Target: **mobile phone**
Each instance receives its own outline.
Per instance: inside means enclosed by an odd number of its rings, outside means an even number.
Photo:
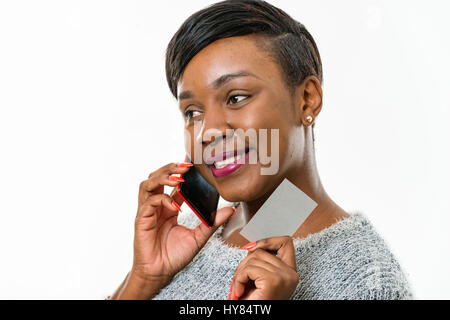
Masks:
[[[185,182],[180,182],[177,187],[177,192],[200,219],[203,223],[209,227],[213,227],[220,195],[215,188],[208,183],[201,175],[194,166],[191,166],[187,172],[181,175]],[[185,162],[189,162],[192,163],[188,156],[186,154]]]

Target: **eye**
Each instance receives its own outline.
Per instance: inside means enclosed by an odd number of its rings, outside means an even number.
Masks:
[[[191,120],[194,116],[195,118],[194,113],[196,112],[200,113],[199,111],[195,110],[188,110],[184,112],[184,115],[187,121],[188,119],[188,121]]]
[[[234,104],[239,103],[243,100],[246,100],[244,99],[250,96],[244,95],[235,95],[231,96],[228,100],[228,102],[232,101],[233,103]],[[239,101],[235,101],[237,100],[239,100],[235,98],[238,97],[243,97],[245,98]]]

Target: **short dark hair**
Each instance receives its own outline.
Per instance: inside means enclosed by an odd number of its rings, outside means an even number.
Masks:
[[[264,48],[281,68],[286,86],[293,93],[294,88],[302,83],[305,78],[311,75],[316,76],[322,85],[322,65],[320,55],[314,40],[303,24],[295,20],[282,10],[262,0],[226,0],[211,5],[193,14],[185,21],[174,35],[168,45],[166,52],[166,76],[171,93],[177,98],[177,90],[178,82],[191,59],[201,50],[216,40],[230,37],[254,34],[260,35],[262,40],[256,42],[260,47]]]

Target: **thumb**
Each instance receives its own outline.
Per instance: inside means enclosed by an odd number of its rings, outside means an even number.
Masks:
[[[217,210],[214,223],[214,226],[210,227],[206,226],[204,223],[200,223],[194,230],[193,229],[196,240],[200,247],[204,245],[211,235],[236,212],[236,207],[224,207]]]
[[[216,214],[213,228],[217,228],[223,224],[236,212],[236,208],[233,206],[229,207],[224,207],[216,211]]]

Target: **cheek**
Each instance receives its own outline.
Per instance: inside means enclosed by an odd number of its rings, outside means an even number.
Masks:
[[[274,162],[281,163],[289,151],[287,150],[291,139],[290,135],[292,132],[290,126],[292,124],[279,114],[271,114],[269,118],[268,116],[265,120],[258,123],[259,128],[263,128],[268,130],[263,130],[264,134],[258,133],[259,138],[258,142],[260,151],[264,154],[270,157],[276,157],[278,160]]]
[[[191,153],[192,155],[193,145],[193,133],[186,129],[184,131],[184,139],[185,151],[192,160]]]
[[[256,130],[256,133],[261,140],[262,144],[265,140],[267,143],[267,147],[269,150],[272,143],[272,137],[272,135],[274,139],[273,143],[277,145],[278,140],[282,140],[285,133],[287,124],[285,120],[285,115],[282,110],[276,106],[267,106],[259,108],[257,111],[253,111],[251,116],[246,117],[245,120],[243,118],[242,124],[247,128],[252,128]],[[258,139],[258,144],[260,143],[260,139]]]
[[[254,104],[251,108],[245,109],[245,112],[240,113],[236,114],[238,122],[236,122],[236,126],[241,128],[245,130],[248,129],[252,129],[259,133],[259,129],[269,129],[277,127],[277,115],[273,113],[273,108],[267,105],[263,104]]]

